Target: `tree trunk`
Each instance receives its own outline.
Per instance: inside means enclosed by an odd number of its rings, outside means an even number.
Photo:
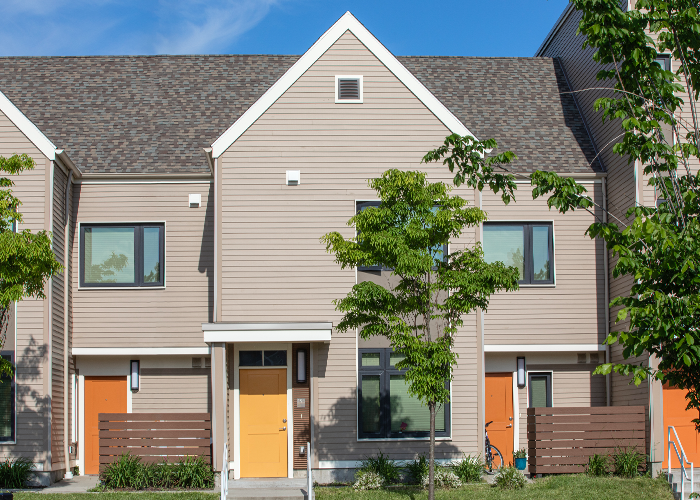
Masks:
[[[430,429],[429,452],[429,487],[428,491],[429,495],[428,500],[434,500],[434,490],[435,468],[434,462],[435,460],[435,426],[436,408],[436,404],[433,400],[428,403],[430,414]]]

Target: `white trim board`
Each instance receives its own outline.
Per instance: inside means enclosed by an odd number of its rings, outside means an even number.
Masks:
[[[349,31],[389,69],[451,132],[464,136],[476,137],[409,71],[348,11],[330,29],[325,32],[303,56],[274,84],[227,130],[212,144],[212,156],[217,159],[316,62],[345,32]]]
[[[203,338],[205,343],[218,342],[236,343],[243,342],[280,342],[284,343],[293,342],[330,342],[331,338],[331,329],[325,330],[241,330],[219,331],[204,331]]]
[[[0,109],[7,117],[49,160],[54,161],[56,156],[56,146],[37,128],[0,90]]]
[[[499,352],[501,353],[516,352],[594,352],[605,351],[605,346],[596,344],[546,344],[538,345],[534,344],[524,345],[512,345],[504,344],[502,345],[484,345],[484,352]]]
[[[72,348],[71,355],[107,355],[111,356],[154,355],[207,355],[211,354],[211,350],[208,345],[203,347],[176,347],[154,348],[147,347],[141,348],[136,347],[128,348],[82,348],[76,347]]]

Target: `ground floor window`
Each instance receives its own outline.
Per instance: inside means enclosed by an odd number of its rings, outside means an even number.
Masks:
[[[552,407],[552,373],[528,373],[529,403],[529,407],[535,408],[548,407]]]
[[[428,407],[408,394],[408,386],[405,380],[405,370],[396,369],[395,365],[404,357],[388,348],[386,349],[359,349],[359,376],[358,399],[359,412],[358,431],[360,438],[405,438],[429,436],[430,424],[430,415]],[[449,404],[439,406],[436,416],[436,436],[449,436]]]
[[[3,376],[0,381],[0,442],[15,441],[15,376],[11,377]],[[2,358],[14,363],[14,354],[11,352],[4,352],[1,354]]]

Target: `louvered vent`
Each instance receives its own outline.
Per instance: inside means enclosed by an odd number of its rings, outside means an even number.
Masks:
[[[338,78],[338,100],[360,100],[360,78]]]

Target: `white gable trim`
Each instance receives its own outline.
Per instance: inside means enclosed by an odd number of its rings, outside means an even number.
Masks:
[[[212,156],[217,159],[271,106],[348,30],[352,33],[453,133],[474,136],[443,104],[372,35],[350,12],[346,12],[334,25],[319,38],[313,46],[224,133],[212,144]]]
[[[49,160],[55,160],[55,156],[56,146],[28,119],[0,90],[0,109],[8,118]]]

